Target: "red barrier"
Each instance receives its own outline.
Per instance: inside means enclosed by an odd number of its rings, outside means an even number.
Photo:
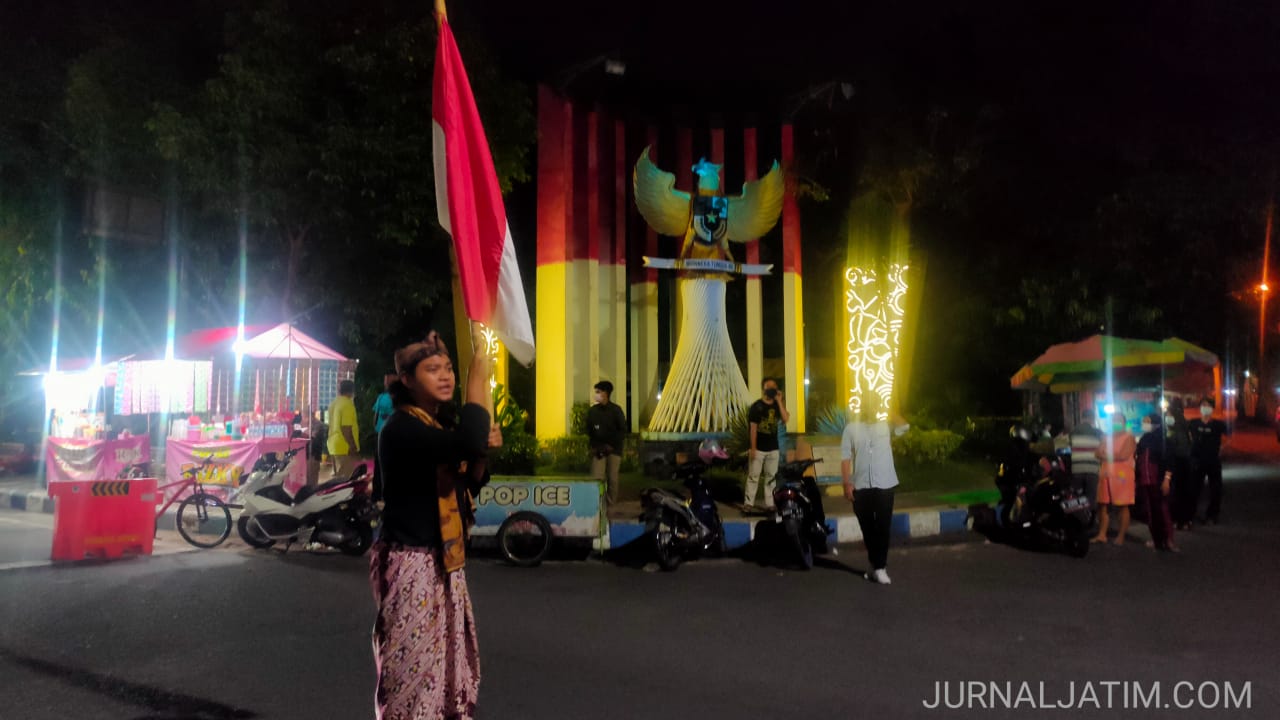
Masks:
[[[156,517],[155,513],[157,479],[143,479],[83,482],[79,481],[50,483],[49,494],[55,499],[54,528],[51,558],[55,561],[73,561],[87,558],[118,558],[126,555],[151,555],[153,548]]]

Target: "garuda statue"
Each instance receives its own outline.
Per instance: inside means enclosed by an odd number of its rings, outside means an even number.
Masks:
[[[730,341],[725,316],[725,284],[732,274],[767,274],[772,266],[736,264],[728,242],[749,243],[768,233],[778,221],[785,193],[784,180],[777,162],[762,179],[745,183],[739,196],[725,196],[720,188],[720,166],[702,159],[692,168],[697,180],[694,194],[675,189],[676,176],[653,165],[646,147],[636,165],[633,178],[637,207],[647,222],[657,233],[684,239],[678,259],[644,258],[646,266],[680,270],[679,286],[683,305],[681,329],[676,351],[659,403],[647,429],[659,433],[722,433],[728,431],[735,415],[752,401]]]

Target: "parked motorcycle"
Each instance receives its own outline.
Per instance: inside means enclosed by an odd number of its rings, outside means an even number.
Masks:
[[[815,478],[805,475],[808,469],[821,462],[821,459],[804,459],[781,464],[778,469],[778,478],[773,495],[775,509],[772,518],[759,522],[756,527],[756,539],[760,545],[773,547],[784,560],[796,562],[806,570],[812,568],[814,556],[829,553],[829,538],[831,531],[827,526],[819,488]]]
[[[711,440],[703,443],[699,450],[699,460],[680,464],[673,474],[691,492],[688,500],[679,494],[660,488],[651,488],[644,491],[641,496],[643,511],[640,519],[645,525],[645,537],[651,538],[659,566],[665,571],[675,570],[682,561],[710,554],[720,554],[726,551],[723,524],[704,475],[715,460],[727,460],[728,456],[718,442]]]
[[[366,465],[360,464],[348,479],[338,478],[319,485],[302,487],[293,497],[283,488],[282,481],[285,474],[279,470],[263,475],[272,481],[246,495],[244,509],[237,523],[237,529],[242,539],[251,547],[263,549],[282,541],[289,545],[300,540],[320,543],[337,549],[347,555],[358,556],[364,554],[372,544],[374,526],[378,513],[370,494],[370,482]]]
[[[1002,488],[1003,500],[993,509],[985,503],[969,506],[969,527],[992,537],[1019,544],[1062,551],[1075,557],[1085,557],[1089,550],[1093,509],[1087,496],[1073,485],[1058,461],[1045,458],[1040,463],[1039,478],[1011,486],[999,476],[996,484]]]
[[[282,456],[272,452],[265,453],[258,458],[252,467],[248,476],[242,484],[239,490],[239,495],[247,497],[270,485],[280,485],[282,490],[284,481],[289,475],[287,471],[293,459],[299,452],[303,451],[306,447],[298,447],[286,451]]]

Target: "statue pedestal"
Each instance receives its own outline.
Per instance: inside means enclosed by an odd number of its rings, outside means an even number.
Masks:
[[[722,278],[692,277],[679,280],[683,308],[681,328],[676,352],[659,402],[649,425],[649,433],[714,434],[727,432],[735,416],[752,401],[731,343],[725,317],[726,281]]]

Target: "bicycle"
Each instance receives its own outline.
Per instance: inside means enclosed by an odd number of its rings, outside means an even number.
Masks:
[[[192,492],[178,504],[175,521],[178,533],[191,545],[204,549],[217,547],[229,537],[232,527],[230,506],[214,495],[206,492],[199,475],[212,464],[214,458],[208,457],[201,465],[181,471],[183,479],[160,486],[158,490],[167,500],[156,513],[157,527],[161,516],[174,504],[185,489],[191,488]],[[179,488],[171,496],[166,491],[170,488]]]

